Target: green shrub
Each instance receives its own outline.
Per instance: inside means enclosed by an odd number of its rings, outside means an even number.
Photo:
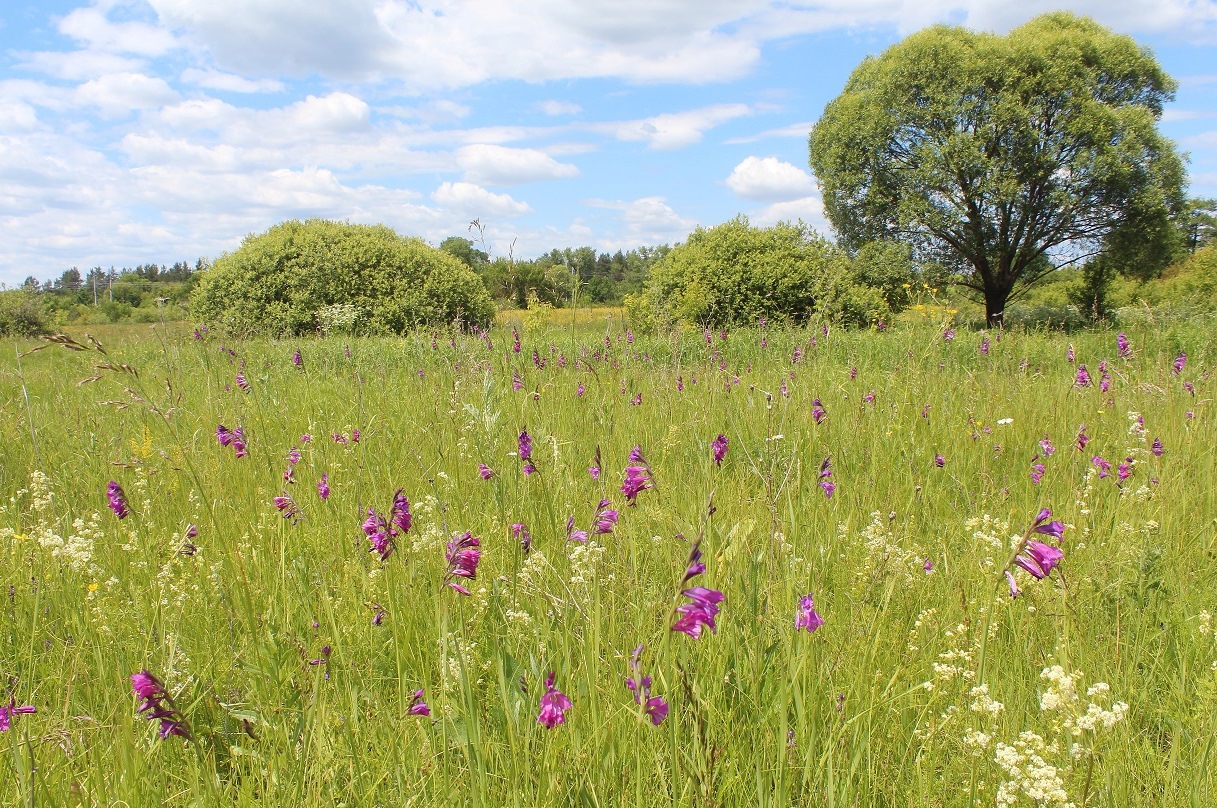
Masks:
[[[495,310],[488,293],[476,274],[455,257],[413,238],[403,238],[385,225],[360,225],[315,219],[283,222],[261,235],[248,236],[237,251],[221,256],[201,278],[192,296],[192,313],[201,322],[239,334],[296,335],[319,330],[332,330],[334,306],[349,306],[350,330],[357,324],[361,333],[401,333],[412,327],[456,320],[480,326],[489,324]]]
[[[714,227],[694,230],[685,244],[677,246],[653,268],[641,301],[633,298],[627,305],[634,323],[682,321],[715,327],[756,323],[762,318],[800,323],[818,317],[854,324],[864,324],[884,316],[889,311],[880,291],[857,284],[848,256],[803,224],[780,223],[770,228],[753,228],[744,216]]]
[[[39,295],[24,289],[0,291],[0,336],[6,337],[19,336],[29,336],[50,333],[50,322]]]

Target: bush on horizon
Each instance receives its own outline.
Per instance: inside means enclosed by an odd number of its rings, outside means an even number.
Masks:
[[[203,323],[241,335],[287,336],[315,332],[323,325],[318,314],[335,306],[354,306],[357,316],[356,334],[402,333],[413,327],[456,321],[483,327],[492,320],[495,306],[478,276],[456,258],[417,239],[402,237],[389,227],[314,219],[284,221],[262,234],[248,236],[236,251],[222,255],[203,275],[192,297],[192,315]]]

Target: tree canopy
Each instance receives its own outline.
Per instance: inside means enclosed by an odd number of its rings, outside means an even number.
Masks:
[[[822,185],[827,213],[845,248],[852,250],[874,240],[898,239],[911,245],[918,259],[946,268],[956,282],[983,295],[989,324],[1000,325],[1006,302],[1058,266],[1127,244],[1132,233],[1168,233],[1170,221],[1182,215],[1184,168],[1173,144],[1156,130],[1164,103],[1172,99],[1175,85],[1148,50],[1086,18],[1059,12],[1041,16],[1003,36],[940,25],[916,33],[855,69],[842,94],[829,104],[810,134],[810,164]],[[1139,255],[1139,264],[1165,265],[1170,255]]]

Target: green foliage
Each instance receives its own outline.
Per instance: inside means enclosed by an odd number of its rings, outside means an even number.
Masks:
[[[1176,238],[1170,223],[1183,210],[1183,165],[1172,144],[1155,127],[1176,86],[1147,50],[1087,19],[1060,12],[1041,16],[1003,36],[940,25],[912,35],[875,58],[868,58],[852,74],[842,94],[829,104],[810,136],[810,163],[823,186],[827,212],[844,245],[851,250],[876,239],[898,239],[911,244],[919,260],[934,261],[952,270],[957,283],[984,295],[988,322],[997,325],[1012,294],[1052,271],[1044,256],[1108,249],[1124,253],[1126,266],[1154,271],[1168,261]]]
[[[854,259],[855,276],[861,284],[878,289],[886,304],[894,315],[909,307],[912,298],[911,291],[915,278],[911,248],[901,241],[872,241],[862,245]]]
[[[857,285],[848,256],[802,224],[781,223],[769,228],[753,228],[744,216],[714,227],[694,230],[687,242],[672,249],[653,269],[645,290],[646,312],[636,297],[628,304],[641,320],[653,318],[713,326],[755,324],[763,318],[803,323],[816,316],[853,324],[864,324],[885,315],[887,308],[880,291]]]
[[[1180,312],[1211,313],[1217,310],[1217,244],[1200,249],[1182,261],[1168,269],[1163,278],[1145,286],[1143,291],[1145,300],[1152,305],[1179,310]]]
[[[248,236],[237,251],[221,256],[203,276],[192,298],[192,313],[203,322],[241,334],[298,335],[319,329],[319,311],[335,305],[355,305],[363,331],[374,333],[401,333],[417,325],[450,322],[458,318],[467,324],[486,325],[493,317],[493,304],[477,276],[457,258],[414,238],[403,238],[384,225],[359,225],[315,219],[280,223],[262,235]]]
[[[30,336],[48,333],[50,329],[50,323],[40,297],[27,289],[23,288],[12,290],[0,290],[0,337]]]

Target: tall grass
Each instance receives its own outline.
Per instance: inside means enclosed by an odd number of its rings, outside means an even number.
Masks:
[[[510,323],[484,337],[424,332],[404,338],[229,343],[167,328],[101,330],[102,350],[76,333],[77,351],[20,342],[0,364],[0,675],[15,706],[36,706],[0,735],[0,803],[56,805],[974,805],[1208,805],[1217,800],[1214,766],[1217,646],[1210,615],[1216,608],[1217,432],[1212,401],[1213,336],[1196,328],[1129,332],[1133,353],[1120,359],[1112,332],[1069,335],[1094,384],[1079,389],[1063,337],[1038,333],[944,335],[928,326],[868,334],[780,328],[645,336],[557,317],[516,322],[522,350],[515,353]],[[1042,581],[1016,570],[1023,595],[1012,600],[1002,570],[1042,507],[1066,524],[1063,562]],[[725,592],[716,632],[694,638],[670,631],[692,545],[700,538],[707,571],[692,582]],[[127,677],[145,668],[163,680],[194,737],[163,740],[137,710]],[[387,515],[397,488],[410,499],[414,524],[383,563],[360,530],[370,508]],[[482,560],[468,598],[444,585],[446,542],[465,530],[481,539]],[[636,646],[671,714],[655,727],[623,684]],[[649,464],[655,484],[628,507],[619,487],[633,446]],[[614,533],[568,542],[568,516],[585,531],[602,497],[622,512]],[[551,730],[536,721],[547,673],[574,705]],[[811,592],[826,623],[814,634],[794,629],[799,598]],[[216,426],[243,427],[250,455],[240,458],[216,441]],[[109,480],[124,488],[133,514],[121,521],[105,507]],[[528,429],[537,473],[523,474],[517,436]],[[272,499],[289,494],[301,510],[298,522],[283,518]],[[721,432],[730,448],[718,467],[709,444]],[[826,457],[837,488],[830,498],[819,484]],[[530,555],[511,534],[515,523],[532,533]],[[408,714],[419,688],[432,714]],[[322,502],[315,487],[324,472],[333,493]],[[604,471],[588,474],[598,448]],[[1098,389],[1104,359],[1111,388]],[[1101,478],[1094,456],[1113,464]]]

